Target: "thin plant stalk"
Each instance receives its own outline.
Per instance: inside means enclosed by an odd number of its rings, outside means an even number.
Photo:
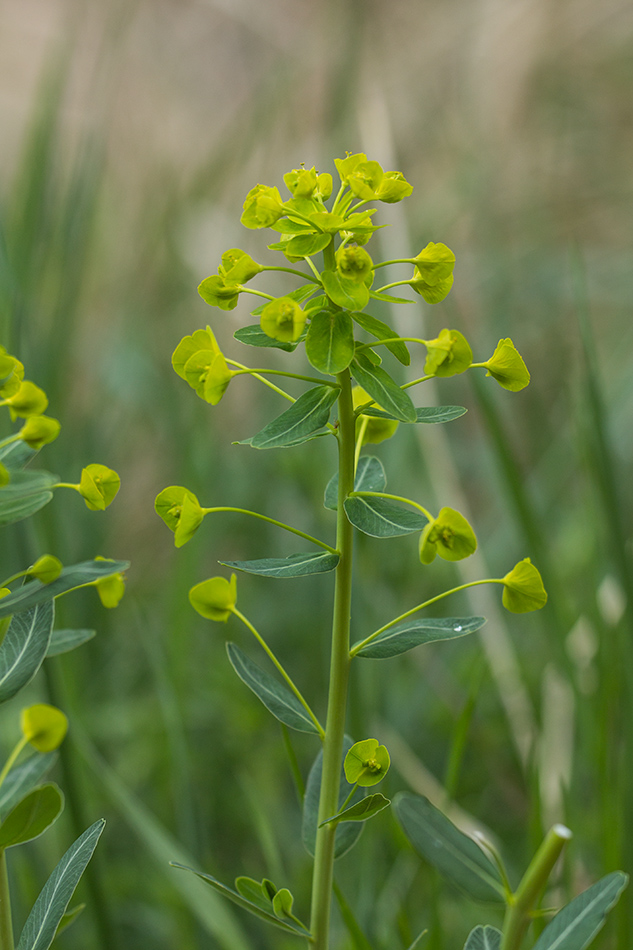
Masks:
[[[14,950],[14,944],[8,874],[5,849],[0,849],[0,950]]]

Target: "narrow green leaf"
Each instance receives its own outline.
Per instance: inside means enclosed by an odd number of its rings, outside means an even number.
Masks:
[[[413,300],[375,291],[370,291],[370,297],[381,301],[399,304],[409,304],[414,302]]]
[[[317,733],[317,729],[301,703],[289,690],[256,664],[233,643],[229,642],[226,646],[229,660],[239,678],[249,687],[268,710],[280,721],[291,728],[302,732]]]
[[[502,937],[502,933],[492,926],[477,926],[472,930],[467,939],[464,950],[500,950]]]
[[[373,537],[381,538],[398,536],[422,530],[429,520],[419,512],[407,509],[388,499],[362,496],[349,496],[344,503],[345,511],[350,522],[359,530]]]
[[[312,314],[305,344],[306,355],[312,366],[322,373],[334,376],[348,367],[354,356],[354,340],[353,321],[347,311],[323,309]]]
[[[73,650],[96,636],[96,631],[87,629],[53,629],[46,656],[54,656],[66,653]]]
[[[268,913],[272,911],[272,902],[267,890],[262,883],[246,876],[240,876],[235,879],[235,888],[241,897]]]
[[[398,333],[387,324],[368,314],[355,312],[351,315],[358,325],[367,332],[380,340],[390,339],[399,335]],[[404,365],[410,365],[410,355],[407,347],[404,342],[393,342],[385,345],[387,349]],[[375,297],[376,293],[370,291],[370,296]]]
[[[22,763],[11,770],[0,788],[0,821],[4,818],[13,807],[32,789],[38,784],[40,780],[53,765],[57,758],[57,753],[36,754],[32,755]]]
[[[417,422],[416,410],[407,393],[399,387],[396,383],[382,367],[373,366],[369,359],[362,353],[358,353],[350,366],[350,372],[357,383],[375,400],[377,404],[400,421],[407,422]]]
[[[331,241],[331,234],[322,233],[316,234],[299,234],[289,240],[285,248],[285,253],[294,257],[306,257],[318,253],[328,246]]]
[[[327,296],[337,305],[347,310],[363,310],[369,300],[369,291],[365,283],[357,283],[340,276],[337,271],[324,271],[321,276]]]
[[[75,921],[85,909],[86,905],[85,902],[77,905],[73,908],[65,912],[57,928],[55,935],[55,939],[65,930],[75,922]]]
[[[356,471],[354,487],[354,491],[358,492],[365,491],[384,491],[387,484],[386,474],[381,461],[376,457],[366,455],[360,457]],[[338,471],[330,480],[325,490],[324,505],[327,509],[336,510],[338,505]]]
[[[309,934],[304,928],[287,919],[283,920],[266,911],[260,906],[244,898],[236,891],[223,884],[212,876],[176,862],[171,862],[173,867],[191,872],[233,903],[257,917],[285,931],[305,939]]]
[[[268,336],[261,328],[258,324],[255,324],[238,329],[234,334],[234,338],[247,345],[258,347],[268,347],[277,348],[289,352],[293,352],[297,347],[301,341],[291,342],[285,342],[279,341]]]
[[[31,790],[6,816],[0,826],[0,849],[9,848],[34,839],[43,833],[49,826],[53,824],[63,809],[64,801],[60,789],[53,783],[49,783]]]
[[[8,485],[0,487],[0,526],[11,524],[30,516],[47,504],[53,497],[52,488],[59,480],[58,476],[44,471],[31,472],[27,471],[11,470],[11,480]],[[6,461],[2,460],[6,468]]]
[[[48,584],[43,584],[37,580],[28,582],[18,589],[0,600],[0,618],[26,610],[45,601],[49,601],[63,593],[77,587],[126,570],[129,566],[129,562],[105,559],[82,562],[78,564],[64,568],[56,580]]]
[[[37,899],[28,917],[21,934],[16,950],[48,950],[54,938],[59,924],[62,919],[79,880],[93,853],[106,822],[101,819],[88,828],[71,846],[57,865]]]
[[[44,660],[50,641],[54,619],[54,601],[50,599],[29,609],[14,614],[6,634],[0,646],[0,703],[6,702],[24,687],[35,675]],[[0,603],[10,599],[12,595],[7,595]]]
[[[474,900],[505,903],[505,893],[499,870],[475,842],[461,831],[426,798],[421,795],[412,795],[407,792],[400,792],[394,800],[394,808],[404,832],[416,851],[439,871],[444,877]]]
[[[420,942],[428,933],[428,928],[426,928],[420,932],[406,950],[415,950],[419,946]]]
[[[583,950],[588,946],[604,924],[606,915],[617,902],[621,893],[628,884],[629,876],[619,870],[606,876],[590,887],[562,908],[541,934],[532,950]]]
[[[21,440],[17,440],[4,446],[0,446],[0,460],[7,469],[11,471],[15,471],[23,469],[27,464],[37,454],[37,450],[30,448],[26,443]]]
[[[315,434],[327,424],[332,406],[336,401],[339,390],[330,386],[319,386],[311,389],[301,395],[292,406],[269,424],[249,441],[254,448],[262,449],[289,446]]]
[[[416,418],[413,423],[429,423],[433,424],[446,423],[458,418],[468,412],[465,408],[457,406],[443,406],[439,407],[424,407],[416,408]],[[363,414],[386,419],[396,419],[396,416],[373,407],[363,410]]]
[[[314,857],[315,846],[318,822],[318,813],[322,771],[323,751],[320,750],[309,773],[303,805],[302,832],[302,841],[309,854]],[[350,850],[356,842],[362,832],[363,822],[346,822],[338,824],[335,836],[335,857],[340,858]],[[341,764],[341,778],[338,807],[341,808],[349,792],[350,787],[345,778],[343,763],[345,756],[354,743],[350,736],[345,736]],[[358,790],[359,798],[363,791]]]
[[[374,658],[386,658],[402,654],[420,645],[437,641],[458,638],[480,629],[487,621],[482,617],[469,617],[465,618],[412,618],[386,630],[355,655]]]
[[[338,555],[325,551],[313,553],[294,554],[284,558],[269,558],[245,561],[218,561],[222,565],[249,573],[278,578],[295,577],[328,572],[335,569],[340,559]]]
[[[320,823],[320,826],[336,821],[358,821],[363,822],[371,818],[387,807],[391,804],[390,800],[386,798],[380,793],[376,793],[368,796],[355,804],[350,806],[340,813]]]

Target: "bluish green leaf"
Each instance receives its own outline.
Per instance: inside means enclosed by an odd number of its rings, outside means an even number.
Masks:
[[[477,926],[472,930],[467,939],[464,950],[500,950],[502,937],[502,933],[492,926]]]
[[[468,412],[465,408],[457,406],[442,406],[438,407],[424,407],[416,408],[416,416],[415,423],[426,423],[435,424],[446,423],[458,418]],[[363,410],[363,414],[392,420],[397,418],[393,415],[373,407]]]
[[[448,880],[476,901],[505,903],[505,891],[499,871],[473,839],[463,833],[441,812],[424,797],[400,792],[394,800],[394,808],[406,835],[417,852],[436,868]]]
[[[289,352],[293,352],[304,337],[295,342],[283,342],[272,338],[265,333],[258,324],[255,324],[238,329],[234,334],[234,338],[247,345],[258,347],[268,347],[277,348]]]
[[[534,946],[533,950],[584,950],[603,926],[606,915],[617,902],[628,881],[628,876],[619,870],[606,876],[583,892],[560,910],[554,919],[547,925]]]
[[[37,450],[33,449],[20,439],[0,447],[0,462],[10,471],[22,470],[32,458],[37,454]]]
[[[53,783],[49,783],[32,790],[18,803],[11,810],[3,820],[0,826],[0,849],[9,848],[37,838],[55,821],[63,809],[64,801],[60,789]]]
[[[340,559],[338,555],[324,550],[314,553],[294,554],[284,558],[269,558],[245,561],[218,561],[222,565],[249,573],[278,578],[295,577],[328,572],[335,569]]]
[[[368,535],[381,538],[398,536],[422,530],[429,520],[419,512],[405,508],[390,500],[378,497],[352,495],[345,500],[344,506],[348,519],[357,529]]]
[[[88,629],[53,629],[50,641],[46,655],[50,657],[66,653],[73,650],[96,636],[96,631]]]
[[[78,564],[64,568],[57,579],[48,584],[43,584],[37,580],[30,581],[0,600],[0,618],[29,609],[34,606],[43,602],[51,600],[63,593],[70,590],[126,570],[129,566],[129,562],[105,559],[82,562]]]
[[[323,233],[317,234],[298,234],[289,240],[285,248],[284,253],[294,257],[308,257],[321,251],[331,243],[331,234]]]
[[[390,800],[385,797],[380,793],[376,793],[367,796],[360,801],[350,806],[340,813],[320,823],[320,826],[334,821],[358,821],[363,822],[371,818],[390,805]]]
[[[321,276],[327,296],[337,305],[347,310],[363,310],[369,300],[369,290],[364,283],[358,283],[345,278],[341,277],[337,271],[324,271]]]
[[[87,829],[71,846],[57,865],[37,899],[28,917],[21,934],[16,950],[48,950],[80,878],[94,851],[105,824],[105,820],[99,820]]]
[[[75,922],[75,921],[85,909],[86,905],[85,903],[80,903],[71,909],[65,912],[57,928],[55,935],[55,939],[65,930]]]
[[[302,732],[317,733],[317,729],[299,700],[283,685],[256,664],[233,643],[229,642],[227,646],[227,653],[230,661],[239,678],[249,687],[268,710],[280,721],[291,728]]]
[[[42,471],[25,471],[11,470],[11,480],[8,485],[0,487],[0,526],[11,524],[30,516],[46,505],[53,497],[52,486],[56,484],[59,480],[58,476]]]
[[[29,609],[14,613],[5,636],[0,646],[0,703],[6,702],[24,687],[35,675],[44,660],[50,641],[54,619],[54,601],[50,599]],[[0,602],[10,599],[10,594]]]
[[[230,888],[210,875],[174,862],[173,867],[191,872],[211,886],[216,891],[240,907],[257,917],[289,933],[305,938],[311,936],[304,928],[287,919],[283,920],[266,911],[262,907],[243,897],[236,891]]]
[[[305,344],[307,357],[313,367],[324,374],[334,376],[348,367],[354,356],[354,336],[352,319],[346,311],[339,310],[335,312],[329,309],[323,309],[312,314]]]
[[[374,658],[386,658],[402,654],[422,644],[461,637],[480,629],[486,622],[484,617],[469,617],[465,618],[413,618],[389,628],[355,655]]]
[[[354,491],[358,492],[365,491],[385,491],[387,480],[384,468],[381,461],[376,457],[364,455],[359,458],[355,476]],[[336,510],[338,505],[338,471],[329,481],[325,491],[324,506],[331,510]]]
[[[32,789],[39,783],[41,779],[53,765],[58,757],[56,752],[41,754],[34,754],[10,771],[0,788],[0,820],[4,818],[11,809]]]
[[[391,339],[400,335],[396,331],[387,324],[368,314],[355,312],[351,315],[361,328],[375,337],[380,340]],[[410,355],[407,347],[404,342],[393,342],[385,345],[388,350],[404,365],[410,365]],[[370,296],[377,296],[372,291]]]
[[[241,897],[268,913],[272,912],[272,900],[264,884],[246,876],[240,876],[235,879],[235,888]]]
[[[323,750],[320,750],[309,773],[303,805],[302,834],[303,844],[310,855],[314,857],[318,820],[318,812],[322,772]],[[343,822],[338,824],[335,837],[335,857],[340,858],[350,850],[356,842],[362,832],[363,822]],[[350,736],[345,736],[341,764],[341,778],[338,807],[341,808],[349,792],[350,787],[346,780],[343,765],[343,761],[345,756],[354,743]],[[362,798],[362,791],[358,790],[358,797]]]
[[[350,366],[351,375],[360,386],[375,400],[377,404],[400,421],[407,422],[417,422],[416,410],[407,393],[399,387],[396,383],[382,367],[373,366],[364,353],[358,353]]]
[[[290,408],[266,426],[249,441],[254,448],[265,449],[280,447],[286,447],[297,444],[319,432],[328,422],[332,405],[337,401],[338,389],[331,386],[319,386],[311,389],[301,395]]]

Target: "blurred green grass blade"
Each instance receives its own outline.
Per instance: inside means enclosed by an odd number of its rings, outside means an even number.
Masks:
[[[364,934],[351,908],[337,882],[333,880],[333,891],[337,901],[341,915],[350,936],[354,950],[372,950],[372,946]]]

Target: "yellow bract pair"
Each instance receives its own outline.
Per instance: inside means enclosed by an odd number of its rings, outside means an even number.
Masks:
[[[181,378],[185,379],[198,396],[214,406],[220,401],[226,390],[233,375],[228,366],[211,329],[207,326],[206,330],[197,330],[191,335],[183,338],[172,355],[172,364],[175,371]]]

